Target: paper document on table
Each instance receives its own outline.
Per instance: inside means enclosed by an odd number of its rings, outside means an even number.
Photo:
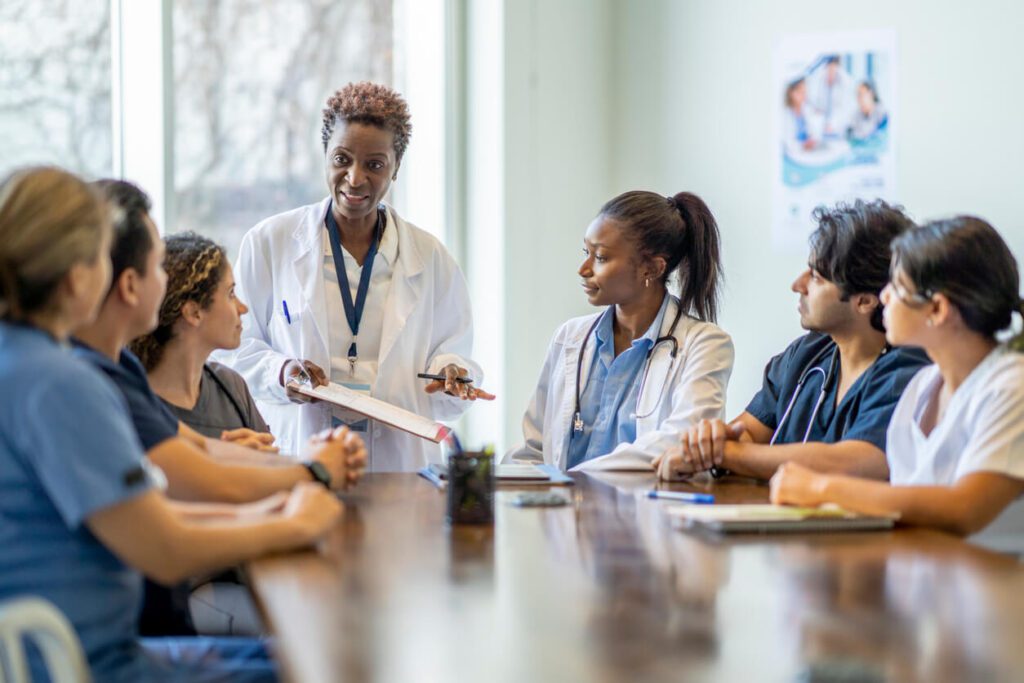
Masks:
[[[747,504],[743,505],[683,505],[666,508],[676,528],[700,528],[721,533],[751,533],[831,531],[852,530],[880,530],[892,528],[897,517],[860,515],[835,506],[813,508],[772,505]]]
[[[307,383],[289,382],[289,388],[303,395],[333,404],[347,409],[401,430],[431,441],[438,444],[446,438],[450,431],[445,425],[389,403],[352,390],[333,382],[325,386],[310,387]]]

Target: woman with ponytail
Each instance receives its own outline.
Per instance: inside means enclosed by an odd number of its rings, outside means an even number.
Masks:
[[[584,233],[584,260],[578,271],[589,303],[604,310],[563,323],[551,342],[534,397],[523,420],[525,444],[509,453],[506,459],[542,461],[565,470],[598,469],[650,470],[652,461],[679,438],[680,433],[698,420],[721,417],[734,356],[731,338],[714,324],[718,312],[721,269],[719,232],[713,214],[698,196],[685,192],[667,197],[652,192],[628,191],[606,203]],[[670,292],[678,285],[678,297]]]
[[[965,536],[986,529],[978,538],[983,544],[1019,552],[1024,548],[1024,505],[1017,499],[1024,490],[1024,359],[1021,335],[1001,344],[995,335],[1010,327],[1013,313],[1021,313],[1018,267],[1007,245],[991,225],[977,218],[963,216],[929,223],[894,240],[890,280],[882,295],[887,340],[892,344],[921,346],[935,363],[919,371],[902,394],[888,427],[886,448],[891,483],[874,482],[848,476],[820,474],[793,463],[782,466],[772,479],[772,499],[776,502],[811,506],[829,502],[864,513],[898,515],[901,523],[934,527]]]

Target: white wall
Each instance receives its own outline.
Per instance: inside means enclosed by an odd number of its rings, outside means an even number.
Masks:
[[[521,440],[521,418],[534,389],[549,339],[560,322],[589,310],[575,274],[581,259],[582,233],[609,193],[611,154],[610,11],[607,0],[510,0],[502,3],[474,2],[469,3],[468,90],[468,160],[467,264],[476,314],[476,353],[489,376],[485,384],[501,394],[495,404],[477,404],[472,407],[468,433],[473,442],[494,441],[501,449]],[[495,26],[494,6],[503,7],[501,27]],[[501,50],[500,60],[494,54],[497,45]]]
[[[914,0],[889,1],[741,0],[468,0],[469,15],[490,19],[469,27],[467,108],[468,254],[477,324],[477,354],[501,394],[498,403],[471,408],[470,438],[509,445],[521,439],[520,418],[531,395],[551,332],[566,318],[589,311],[575,277],[583,230],[603,201],[627,189],[649,189],[667,194],[687,189],[703,196],[717,216],[724,239],[726,295],[720,324],[732,334],[738,348],[727,413],[738,414],[760,384],[764,363],[800,332],[790,282],[807,261],[804,253],[772,253],[769,241],[773,142],[771,111],[777,98],[771,83],[772,49],[784,33],[893,27],[897,33],[900,135],[896,149],[898,197],[918,220],[968,210],[988,219],[1005,234],[1016,254],[1024,256],[1024,119],[1024,54],[1018,45],[1024,28],[1024,3],[1010,1]]]
[[[760,384],[764,362],[800,332],[790,283],[806,261],[806,254],[772,253],[769,241],[773,142],[770,117],[776,98],[771,82],[772,48],[784,33],[895,27],[897,34],[900,134],[896,149],[898,198],[917,220],[967,211],[983,216],[1004,233],[1018,257],[1024,254],[1024,120],[1024,55],[1019,44],[1024,22],[1024,2],[929,0],[834,2],[815,0],[620,0],[613,5],[615,67],[613,109],[614,191],[643,187],[667,193],[687,189],[702,195],[717,216],[723,234],[727,288],[722,326],[733,335],[738,355],[729,393],[729,416],[739,413]]]

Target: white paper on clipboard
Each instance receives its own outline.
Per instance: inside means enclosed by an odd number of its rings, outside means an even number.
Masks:
[[[381,400],[360,393],[333,382],[325,386],[311,387],[307,384],[293,381],[288,386],[297,393],[342,407],[393,427],[436,443],[445,439],[450,431],[445,425]]]

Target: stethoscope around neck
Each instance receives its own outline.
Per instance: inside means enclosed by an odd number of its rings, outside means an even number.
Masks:
[[[638,419],[647,418],[654,414],[663,399],[665,391],[669,383],[667,376],[656,401],[650,411],[642,414],[639,412],[647,382],[652,358],[659,345],[666,343],[671,344],[670,358],[673,363],[678,353],[678,342],[675,336],[675,332],[683,313],[681,305],[677,305],[677,310],[667,334],[657,338],[652,346],[647,351],[640,384],[638,389],[636,410],[631,417]],[[588,330],[583,340],[577,360],[575,394],[575,404],[573,424],[573,432],[578,433],[583,431],[584,424],[581,416],[581,387],[583,362],[587,343],[602,318],[599,314]]]
[[[792,410],[801,390],[812,375],[820,373],[823,379],[822,385],[807,423],[806,429],[801,442],[806,443],[828,391],[835,378],[839,364],[839,346],[831,345],[820,350],[805,366],[794,389],[790,400],[768,444],[774,446]],[[831,349],[832,354],[827,371],[822,368],[818,364]],[[882,351],[883,356],[890,348],[887,344]]]

